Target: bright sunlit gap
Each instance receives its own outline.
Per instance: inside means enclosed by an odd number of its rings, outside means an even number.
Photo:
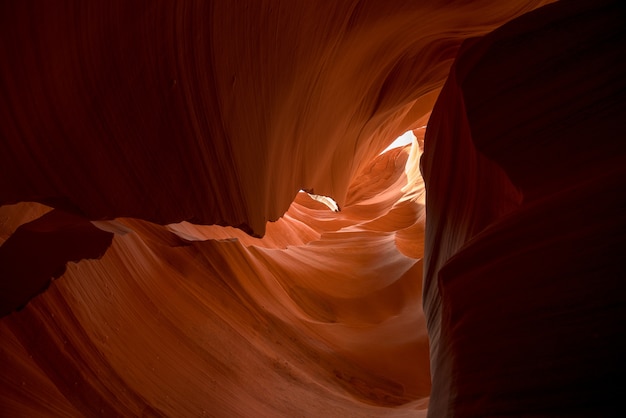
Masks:
[[[404,146],[412,143],[416,138],[412,130],[409,130],[397,138],[384,150],[380,153],[382,154],[392,149]]]
[[[308,192],[304,190],[300,190],[300,192],[306,193],[313,199],[324,204],[325,205],[330,209],[335,212],[339,212],[341,210],[340,209],[338,205],[335,201],[335,200],[330,197],[326,196],[313,194]]]
[[[383,151],[380,153],[382,154],[392,149],[402,147],[413,143],[416,138],[411,129],[397,138]],[[299,190],[303,193],[306,193],[313,199],[324,204],[330,209],[335,212],[339,212],[340,209],[336,202],[332,198],[328,196],[318,195],[310,193],[305,190]]]

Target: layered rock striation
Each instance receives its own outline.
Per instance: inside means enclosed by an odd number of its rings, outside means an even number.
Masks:
[[[625,11],[618,1],[478,1],[466,2],[204,2],[2,2],[0,12],[0,416],[340,416],[353,417],[612,416],[619,407],[624,361],[626,211],[625,80]],[[380,153],[393,139],[409,129],[417,136],[412,145]],[[300,189],[336,200],[341,211],[333,211]]]

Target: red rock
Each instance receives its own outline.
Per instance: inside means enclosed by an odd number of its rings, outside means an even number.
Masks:
[[[4,316],[16,309],[21,309],[31,299],[46,289],[52,280],[64,275],[66,262],[77,262],[83,259],[99,258],[103,255],[111,243],[113,235],[99,229],[83,218],[56,209],[34,220],[18,227],[0,247],[0,316]]]
[[[559,2],[525,15],[479,39],[470,41],[462,48],[432,114],[425,140],[423,164],[427,195],[424,295],[430,335],[433,379],[429,416],[619,416],[623,389],[626,307],[624,248],[626,244],[626,151],[623,122],[626,117],[625,9],[616,2]]]
[[[15,290],[31,283],[29,292],[2,291],[6,315],[0,321],[0,416],[432,416],[609,416],[621,406],[623,363],[625,209],[623,7],[616,2],[569,1],[538,8],[549,1],[478,1],[466,2],[228,2],[83,2],[79,3],[5,2],[0,3],[0,228],[0,270],[38,280],[18,282],[3,274],[0,282]],[[413,147],[380,153],[395,137],[410,129],[418,137]],[[342,210],[335,213],[300,190],[334,198]],[[59,276],[37,297],[52,276]]]

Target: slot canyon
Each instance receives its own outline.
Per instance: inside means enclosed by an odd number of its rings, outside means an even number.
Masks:
[[[5,0],[0,5],[0,417],[6,417],[542,417],[618,417],[625,413],[626,382],[626,4],[619,0],[401,0],[81,1]],[[406,131],[409,144],[386,148]]]

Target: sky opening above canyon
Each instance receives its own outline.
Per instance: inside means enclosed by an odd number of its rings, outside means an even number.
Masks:
[[[386,152],[392,149],[405,146],[413,143],[413,141],[417,139],[414,134],[412,130],[409,130],[395,139],[390,145],[381,152],[381,154]],[[425,128],[425,126],[424,126],[420,128]]]

